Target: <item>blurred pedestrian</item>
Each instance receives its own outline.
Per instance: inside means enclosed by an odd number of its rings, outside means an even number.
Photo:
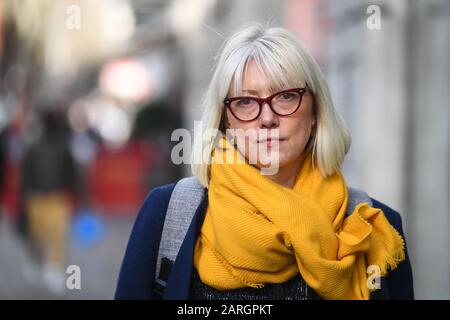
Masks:
[[[22,174],[22,186],[28,231],[34,258],[42,272],[42,280],[51,292],[58,294],[63,292],[65,280],[65,266],[66,262],[68,238],[70,227],[72,207],[72,195],[76,189],[76,172],[74,160],[70,151],[68,129],[65,117],[61,111],[49,110],[42,114],[43,135],[25,152]]]
[[[1,130],[0,128],[0,197],[2,198],[4,190],[6,171],[5,173],[6,168],[7,154],[7,133],[6,128],[2,128]],[[2,219],[3,210],[1,201],[0,203],[0,219]]]

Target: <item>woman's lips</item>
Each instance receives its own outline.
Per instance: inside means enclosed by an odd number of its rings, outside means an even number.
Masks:
[[[271,147],[278,144],[279,145],[285,139],[277,139],[267,138],[269,139],[265,139],[258,141],[258,143],[263,144],[267,147]]]

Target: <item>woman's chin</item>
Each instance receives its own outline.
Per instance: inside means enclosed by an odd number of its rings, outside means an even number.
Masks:
[[[258,168],[259,169],[268,171],[269,169],[272,174],[277,174],[280,167],[281,168],[286,163],[285,159],[281,154],[281,157],[278,153],[274,155],[265,157],[259,157],[258,160],[254,166]]]

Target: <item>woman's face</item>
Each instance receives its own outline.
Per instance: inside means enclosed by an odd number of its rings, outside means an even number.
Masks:
[[[295,113],[287,116],[279,116],[272,111],[267,103],[264,103],[259,117],[254,120],[247,122],[241,121],[235,117],[227,107],[226,113],[227,129],[242,129],[234,131],[244,133],[244,139],[237,139],[237,147],[242,154],[249,160],[250,155],[257,155],[257,162],[249,162],[259,168],[271,166],[276,166],[281,170],[286,167],[295,167],[295,163],[301,164],[304,154],[305,149],[311,134],[314,119],[313,106],[313,99],[310,92],[306,92],[303,96],[301,104]],[[253,96],[263,98],[267,97],[274,93],[269,90],[270,80],[263,73],[259,71],[255,63],[251,61],[248,66],[242,85],[243,92],[238,96]],[[272,137],[277,135],[277,131],[279,138],[267,142],[267,137]],[[227,93],[229,98],[236,96],[231,90]],[[275,160],[279,163],[274,164]]]

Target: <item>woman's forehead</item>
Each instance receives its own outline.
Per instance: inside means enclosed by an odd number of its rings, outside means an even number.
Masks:
[[[246,93],[257,93],[266,92],[270,91],[273,86],[272,81],[266,74],[255,65],[255,63],[250,63],[245,72],[241,85],[241,92]]]

